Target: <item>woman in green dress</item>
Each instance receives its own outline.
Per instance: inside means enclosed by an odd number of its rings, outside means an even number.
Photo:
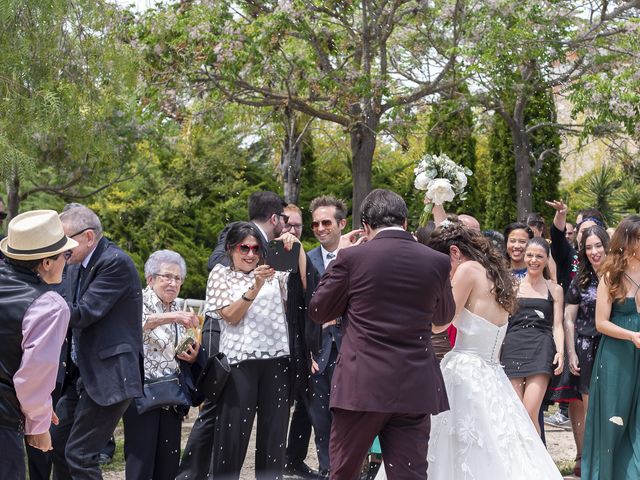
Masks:
[[[582,478],[592,480],[640,479],[640,215],[630,215],[620,223],[611,240],[609,253],[601,267],[602,279],[597,290],[596,313],[596,328],[603,335],[595,361],[590,390],[590,399],[587,416],[582,466]]]

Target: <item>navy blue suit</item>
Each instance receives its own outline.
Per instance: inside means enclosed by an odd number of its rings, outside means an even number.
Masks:
[[[312,396],[309,413],[315,430],[318,453],[319,467],[321,471],[330,471],[329,450],[329,441],[331,426],[331,413],[329,407],[331,383],[335,364],[342,340],[342,333],[340,328],[335,325],[324,327],[308,322],[306,335],[308,344],[314,359],[318,365],[319,371],[311,376],[311,384]],[[308,252],[308,257],[321,277],[325,271],[321,247],[317,247]]]
[[[68,365],[62,397],[56,408],[61,423],[52,429],[56,478],[102,479],[97,458],[112,434],[120,418],[133,398],[142,396],[143,369],[142,324],[142,301],[140,280],[134,264],[130,257],[112,242],[103,237],[99,241],[86,268],[79,265],[68,266],[65,281],[65,291],[71,312],[70,323],[75,351],[75,361]],[[73,357],[69,353],[67,363]]]

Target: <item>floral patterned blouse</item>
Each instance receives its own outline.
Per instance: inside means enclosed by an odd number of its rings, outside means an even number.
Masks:
[[[186,333],[184,326],[174,323],[160,325],[151,330],[143,330],[144,371],[145,379],[151,379],[172,374],[178,370],[179,363],[175,358],[175,347],[178,339]],[[177,311],[178,309],[174,300],[167,309],[151,287],[147,286],[143,291],[143,305],[142,320],[143,328],[149,315]]]
[[[592,273],[589,282],[585,288],[581,288],[578,283],[578,277],[574,277],[567,292],[566,299],[566,304],[579,305],[575,326],[576,332],[578,335],[594,337],[600,335],[595,326],[596,294],[599,280],[596,274]]]
[[[231,325],[223,320],[219,313],[221,309],[237,300],[254,285],[254,274],[237,271],[218,263],[210,273],[207,285],[205,312],[218,318],[221,326],[220,349],[227,357],[230,364],[236,364],[245,360],[256,359],[268,359],[289,356],[288,332],[283,302],[286,297],[286,284],[289,272],[276,272],[273,278],[265,282],[243,318],[237,325]]]

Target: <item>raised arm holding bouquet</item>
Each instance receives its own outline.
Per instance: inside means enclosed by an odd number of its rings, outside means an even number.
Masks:
[[[473,174],[471,170],[457,164],[445,154],[438,155],[426,154],[419,161],[417,166],[414,170],[416,177],[414,183],[415,188],[419,190],[425,191],[425,205],[424,212],[421,216],[419,223],[424,226],[434,205],[441,205],[445,202],[450,202],[457,196],[464,200],[465,193],[464,190],[467,184],[467,177]]]

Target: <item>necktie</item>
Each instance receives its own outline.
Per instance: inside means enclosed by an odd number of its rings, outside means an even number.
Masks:
[[[84,273],[85,267],[82,265],[80,265],[78,273],[75,296],[75,303],[78,303],[80,299],[80,290],[82,282],[82,278]],[[75,338],[72,334],[71,339],[71,358],[73,363],[77,365],[77,348]]]
[[[335,253],[330,252],[326,254],[327,261],[328,259],[330,261],[336,257]]]

